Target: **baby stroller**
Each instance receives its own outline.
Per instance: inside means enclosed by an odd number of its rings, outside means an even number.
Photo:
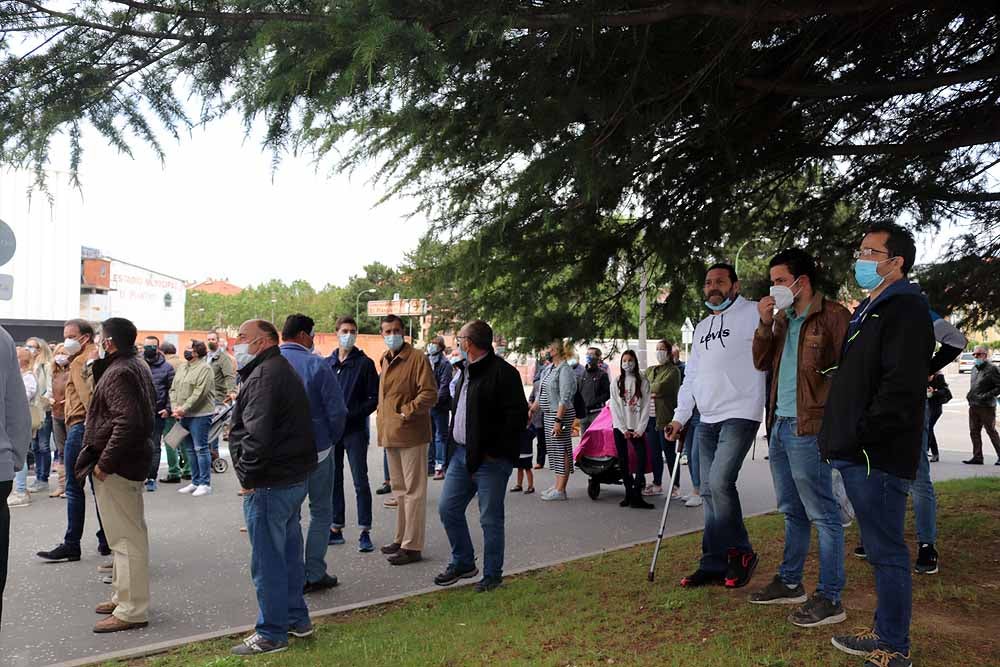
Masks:
[[[208,442],[214,442],[217,438],[221,438],[224,434],[228,435],[228,429],[234,403],[228,403],[218,413],[213,416],[208,436]],[[229,461],[220,455],[212,461],[211,465],[214,472],[221,474],[227,472],[229,465]]]
[[[602,484],[623,484],[622,474],[614,438],[614,431],[610,408],[605,406],[583,436],[574,450],[574,460],[577,467],[589,477],[587,491],[590,498],[595,501],[599,497]],[[639,460],[629,457],[633,472],[638,470]]]

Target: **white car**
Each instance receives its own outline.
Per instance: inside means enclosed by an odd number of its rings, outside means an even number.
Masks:
[[[1000,363],[1000,349],[996,349],[992,354],[991,361],[996,364],[996,363]]]
[[[972,352],[965,352],[960,355],[959,362],[959,373],[971,372],[975,364],[975,359]]]

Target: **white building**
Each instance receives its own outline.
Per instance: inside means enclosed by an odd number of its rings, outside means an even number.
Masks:
[[[112,316],[130,319],[140,331],[184,331],[185,325],[186,287],[182,279],[116,259],[101,256],[98,250],[84,249],[82,279],[79,289],[79,316],[97,323]]]
[[[12,230],[16,245],[12,259],[0,267],[0,273],[13,283],[9,300],[0,300],[0,322],[18,342],[30,336],[40,336],[48,340],[61,340],[64,320],[79,317],[80,258],[82,219],[82,202],[80,193],[71,187],[66,174],[52,173],[48,175],[49,194],[29,191],[34,182],[34,174],[0,169],[0,219]]]

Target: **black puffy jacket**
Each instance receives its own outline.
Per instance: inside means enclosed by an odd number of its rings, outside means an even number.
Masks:
[[[520,442],[528,422],[528,408],[520,375],[514,367],[490,351],[485,358],[473,364],[467,364],[455,389],[452,410],[453,416],[464,392],[468,392],[466,419],[466,462],[469,473],[474,473],[487,457],[507,460],[512,464],[516,463],[520,455]],[[453,437],[454,419],[449,446],[451,452],[456,445]]]
[[[262,352],[239,372],[242,384],[234,406],[230,434],[230,445],[234,452],[235,470],[242,486],[246,489],[287,486],[304,481],[317,466],[317,456],[307,395],[299,375],[281,354],[278,347],[274,346]]]
[[[846,460],[864,464],[905,479],[914,479],[920,455],[924,455],[922,444],[927,381],[935,342],[929,309],[917,286],[901,281],[892,285],[872,303],[863,302],[854,315],[825,407],[822,426],[818,439],[822,458]]]

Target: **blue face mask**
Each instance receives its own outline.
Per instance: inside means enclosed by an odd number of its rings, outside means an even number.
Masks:
[[[399,334],[394,334],[392,335],[384,335],[384,340],[387,347],[393,352],[397,352],[403,345],[403,336]]]
[[[467,361],[468,359],[468,352],[460,347],[459,350],[461,357],[462,360]]]
[[[854,272],[857,284],[862,288],[870,291],[875,289],[881,285],[885,278],[878,274],[877,268],[880,262],[871,260],[866,260],[858,259],[855,264]]]
[[[732,303],[732,298],[727,297],[724,301],[717,305],[710,302],[706,300],[704,304],[706,307],[715,312],[722,311],[729,307]]]
[[[976,358],[974,363],[976,367],[981,367],[986,364],[986,360],[982,358]]]
[[[431,343],[427,347],[427,353],[431,356],[437,355],[440,350],[436,344]]]

